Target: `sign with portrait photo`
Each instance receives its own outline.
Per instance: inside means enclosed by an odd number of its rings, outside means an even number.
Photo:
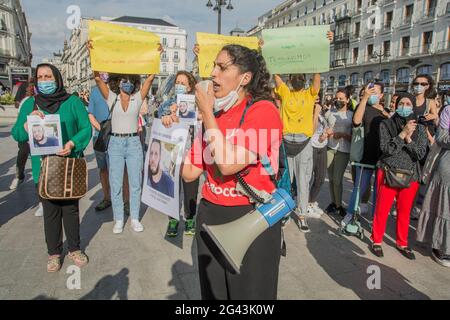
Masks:
[[[184,153],[188,132],[188,125],[181,123],[177,124],[173,124],[171,128],[165,128],[160,119],[155,119],[153,123],[148,149],[145,160],[144,171],[144,179],[142,197],[142,202],[155,209],[171,217],[179,220],[180,204],[179,198],[180,190],[180,167],[183,160]]]
[[[46,115],[43,119],[38,116],[29,116],[27,117],[30,151],[31,155],[50,155],[55,154],[63,149],[60,119],[60,115]]]
[[[192,125],[196,123],[198,111],[196,110],[195,99],[195,95],[180,94],[178,95],[177,96],[177,112],[176,114],[180,120],[181,123],[187,123]]]

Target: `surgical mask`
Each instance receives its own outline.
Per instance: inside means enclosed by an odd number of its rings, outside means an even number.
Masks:
[[[55,93],[57,89],[56,81],[40,81],[37,86],[40,93],[47,95],[49,95]]]
[[[182,94],[186,94],[187,92],[187,87],[184,85],[180,84],[176,84],[175,87],[175,94],[177,95]]]
[[[243,76],[236,90],[231,91],[228,95],[222,98],[216,98],[214,108],[214,112],[216,113],[222,111],[222,110],[226,112],[236,103],[239,98],[238,92],[239,92],[242,83],[244,79],[244,77]]]
[[[426,88],[421,85],[417,85],[413,87],[415,95],[416,94],[420,94],[424,93],[425,89]]]
[[[368,104],[370,105],[374,105],[378,104],[379,100],[378,96],[376,95],[371,95],[368,100]]]
[[[345,102],[344,101],[336,100],[335,102],[335,106],[338,110],[342,109],[345,105]]]
[[[402,104],[399,104],[396,110],[396,113],[401,117],[406,118],[412,114],[413,112],[413,107],[411,106],[406,105]]]
[[[126,94],[131,95],[131,94],[134,90],[135,86],[129,81],[125,82],[121,82],[120,86],[121,90],[125,92]]]

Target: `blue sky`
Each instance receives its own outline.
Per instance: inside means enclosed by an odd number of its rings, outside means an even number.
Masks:
[[[213,33],[217,32],[217,13],[206,7],[207,0],[69,0],[22,0],[22,5],[24,9],[32,36],[33,65],[40,63],[43,58],[51,57],[53,52],[62,50],[64,39],[69,37],[70,31],[66,26],[66,20],[70,17],[66,10],[71,5],[79,5],[83,17],[95,17],[105,16],[118,17],[124,15],[155,18],[162,18],[187,30],[188,34],[188,65],[190,65],[193,57],[191,50],[195,41],[195,32],[199,31]],[[224,10],[222,16],[222,34],[228,34],[234,27],[238,26],[246,31],[256,24],[258,17],[284,0],[231,0],[235,10],[230,11]]]

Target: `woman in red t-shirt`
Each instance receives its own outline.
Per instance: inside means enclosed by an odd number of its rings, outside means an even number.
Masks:
[[[202,115],[205,132],[197,137],[184,163],[182,174],[185,181],[194,181],[206,170],[207,176],[202,192],[203,198],[199,207],[197,221],[197,241],[198,261],[202,299],[277,299],[278,270],[281,250],[281,223],[266,230],[252,243],[245,256],[239,274],[235,274],[226,263],[222,255],[207,235],[201,225],[218,225],[230,222],[240,218],[255,209],[248,197],[241,193],[237,187],[236,174],[242,171],[245,181],[254,188],[271,193],[276,188],[258,159],[264,156],[269,158],[274,172],[278,171],[278,153],[282,135],[282,124],[279,113],[274,104],[269,84],[270,76],[263,58],[258,52],[238,45],[229,45],[224,47],[215,60],[212,75],[212,80],[206,93],[200,84],[196,87],[197,106]]]

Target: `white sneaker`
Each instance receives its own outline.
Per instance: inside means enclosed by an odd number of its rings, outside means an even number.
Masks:
[[[315,211],[316,212],[321,215],[325,214],[324,213],[324,212],[319,206],[318,202],[315,202],[311,204],[313,208]]]
[[[310,218],[319,219],[321,218],[321,214],[317,212],[312,204],[309,204],[307,208],[306,217]]]
[[[353,216],[353,214],[349,213],[347,213],[341,222],[341,226],[344,227],[352,220]]]
[[[139,222],[139,220],[132,219],[131,221],[131,225],[132,229],[136,232],[142,232],[144,230],[144,226]]]
[[[14,178],[9,187],[10,190],[16,190],[20,184],[22,184],[24,181],[24,179],[22,179]]]
[[[42,217],[43,215],[43,208],[42,203],[39,203],[37,210],[35,211],[34,216],[38,217]]]
[[[122,221],[116,221],[113,229],[113,233],[115,234],[119,234],[123,232],[124,222]]]

